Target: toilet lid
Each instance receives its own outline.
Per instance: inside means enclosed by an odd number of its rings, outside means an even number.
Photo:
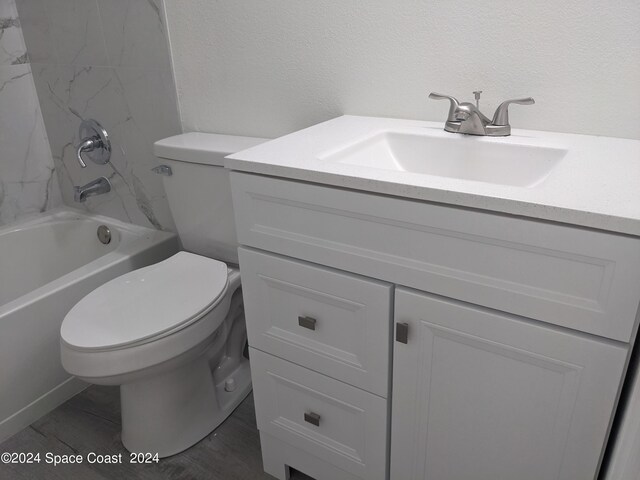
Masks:
[[[180,252],[175,255],[156,264],[135,270],[114,279],[95,289],[72,308],[64,319],[61,329],[61,338],[68,346],[84,349],[104,349],[124,346],[159,336],[186,324],[211,310],[225,294],[228,284],[226,263],[186,252]]]

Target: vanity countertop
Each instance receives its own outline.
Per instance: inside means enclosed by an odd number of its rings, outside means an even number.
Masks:
[[[232,170],[280,177],[358,190],[528,217],[640,236],[640,141],[615,138],[514,129],[510,137],[467,137],[464,141],[481,142],[499,142],[566,149],[568,153],[544,180],[531,187],[511,186],[408,172],[365,167],[326,160],[328,152],[380,132],[401,130],[405,132],[427,132],[431,136],[457,136],[443,131],[443,123],[357,116],[342,116],[270,141],[226,157],[225,166]]]

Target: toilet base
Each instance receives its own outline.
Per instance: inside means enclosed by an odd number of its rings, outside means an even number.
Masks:
[[[251,380],[248,360],[243,359],[233,371],[216,385],[206,356],[202,355],[194,361],[175,369],[135,382],[124,384],[120,386],[122,418],[122,442],[129,452],[158,454],[159,457],[166,457],[184,451],[205,437],[221,424],[251,391]],[[230,378],[234,378],[235,388],[232,392],[225,391],[225,381]]]

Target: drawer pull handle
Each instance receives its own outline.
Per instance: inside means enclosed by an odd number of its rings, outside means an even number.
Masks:
[[[304,420],[307,422],[312,424],[316,426],[319,426],[320,421],[321,417],[320,415],[312,412],[308,413],[304,413]]]
[[[407,344],[408,344],[408,339],[409,327],[408,323],[396,323],[396,341],[400,343]]]
[[[316,330],[316,319],[315,319],[311,317],[303,316],[299,316],[298,318],[298,322],[299,326],[312,330]]]

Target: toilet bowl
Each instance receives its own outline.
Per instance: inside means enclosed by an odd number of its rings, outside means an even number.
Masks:
[[[121,276],[94,290],[69,311],[61,327],[61,358],[65,370],[90,383],[121,386],[122,442],[132,452],[158,453],[161,458],[184,450],[203,438],[218,426],[250,391],[251,385],[248,359],[243,356],[246,339],[238,270],[229,268],[222,262],[186,252],[181,252],[166,260]]]
[[[165,165],[154,170],[161,174],[168,201],[184,251],[156,264],[130,272],[107,283],[90,293],[69,311],[61,327],[61,358],[64,369],[89,383],[120,386],[122,418],[122,443],[131,452],[157,454],[161,457],[173,455],[190,447],[213,431],[252,390],[248,359],[245,355],[246,333],[238,270],[227,265],[238,265],[237,244],[228,170],[223,169],[224,156],[262,143],[264,139],[224,135],[189,133],[155,142],[154,151]]]

